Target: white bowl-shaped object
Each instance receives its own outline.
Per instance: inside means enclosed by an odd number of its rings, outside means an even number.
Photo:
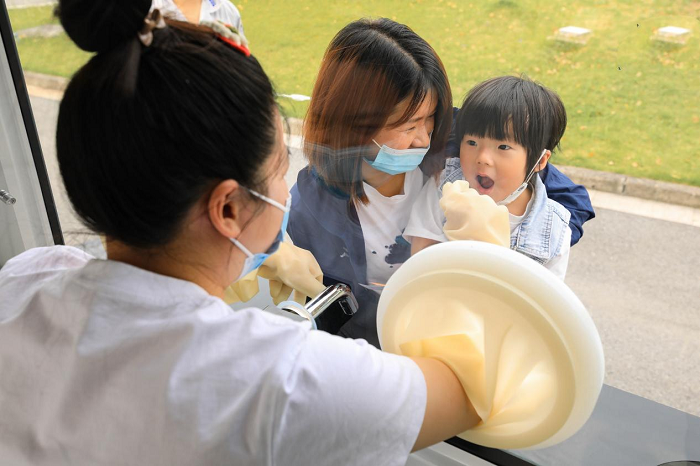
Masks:
[[[466,440],[489,447],[508,449],[544,448],[559,443],[574,434],[589,418],[598,399],[604,376],[604,356],[599,334],[585,307],[567,285],[535,261],[507,248],[475,241],[453,241],[429,247],[407,260],[387,283],[379,301],[377,322],[380,344],[385,351],[402,355],[401,344],[448,335],[466,335],[473,344],[472,352],[484,362],[472,367],[474,382],[470,399],[484,421],[476,427],[459,435]]]

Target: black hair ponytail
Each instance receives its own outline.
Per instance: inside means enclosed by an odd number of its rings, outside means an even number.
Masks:
[[[143,45],[138,37],[150,8],[151,0],[61,0],[57,10],[65,30],[80,48],[98,53],[71,79],[60,107],[57,131],[57,156],[67,192],[76,212],[87,226],[94,231],[135,247],[148,248],[166,244],[174,237],[191,208],[220,180],[235,179],[242,185],[265,193],[262,166],[274,148],[276,112],[272,85],[256,59],[245,55],[222,42],[208,28],[168,20],[166,28],[153,30],[153,40],[150,46]]]
[[[62,0],[56,10],[56,15],[59,17],[65,31],[78,47],[89,52],[106,52],[121,44],[134,40],[138,31],[142,28],[151,5],[151,0]]]

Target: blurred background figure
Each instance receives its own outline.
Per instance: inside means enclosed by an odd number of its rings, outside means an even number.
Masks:
[[[240,34],[243,34],[243,28],[240,13],[236,6],[228,0],[153,0],[151,9],[158,9],[167,17],[182,21],[187,21],[193,23],[199,23],[205,21],[220,21],[236,28]]]

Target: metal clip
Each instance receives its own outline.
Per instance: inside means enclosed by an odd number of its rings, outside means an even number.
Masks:
[[[11,194],[4,190],[0,190],[0,200],[6,204],[9,205],[14,205],[16,202],[16,198],[14,198]]]
[[[333,333],[336,333],[340,326],[356,313],[358,309],[358,304],[349,286],[339,283],[328,287],[320,294],[303,306],[290,301],[280,303],[280,309],[284,311],[296,314],[312,322],[313,327]],[[338,315],[326,316],[318,322],[318,327],[316,320],[332,305],[337,302],[343,312]]]
[[[350,289],[350,287],[344,284],[339,283],[328,287],[319,295],[305,305],[306,308],[311,314],[315,318],[325,311],[331,305],[336,302],[340,303],[341,308],[346,315],[353,315],[357,312],[358,304]]]

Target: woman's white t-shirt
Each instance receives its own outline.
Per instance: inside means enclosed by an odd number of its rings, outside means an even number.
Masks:
[[[362,340],[343,339],[320,331],[310,331],[301,324],[255,309],[235,311],[191,282],[163,276],[114,261],[97,260],[75,248],[60,246],[30,250],[9,261],[0,271],[0,464],[147,465],[404,465],[419,431],[425,411],[426,385],[420,369],[408,358],[380,352]]]
[[[391,276],[410,256],[410,243],[403,238],[403,234],[409,219],[413,205],[420,196],[424,180],[424,176],[421,170],[418,168],[405,174],[403,193],[390,197],[385,197],[369,184],[363,183],[364,192],[369,200],[368,206],[357,202],[356,207],[364,238],[367,263],[367,278],[371,288],[373,284],[384,285]]]
[[[235,27],[243,35],[243,27],[240,13],[234,4],[228,0],[201,0],[200,21],[215,21],[217,20]],[[164,16],[180,21],[188,21],[183,13],[172,0],[153,0],[151,9],[159,9]]]

